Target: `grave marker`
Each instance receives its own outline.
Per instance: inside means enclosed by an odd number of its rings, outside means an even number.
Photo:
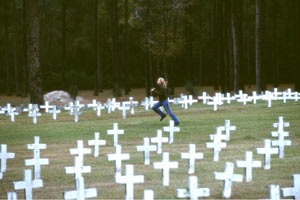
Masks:
[[[37,117],[41,116],[41,113],[39,113],[38,105],[37,104],[33,104],[32,107],[31,111],[30,109],[29,112],[28,116],[33,118],[33,123],[36,124],[37,124]]]
[[[162,153],[162,143],[166,143],[168,142],[168,138],[166,137],[162,137],[162,132],[161,130],[157,130],[157,135],[156,137],[152,137],[151,140],[152,143],[156,143],[157,145],[157,153],[160,154]]]
[[[214,155],[213,159],[214,161],[218,161],[219,159],[219,152],[223,149],[221,148],[226,148],[226,143],[224,143],[223,144],[221,135],[214,135],[213,140],[213,142],[207,142],[206,145],[207,148],[213,148],[214,150]]]
[[[88,141],[88,145],[93,146],[94,146],[94,157],[98,157],[99,155],[99,146],[102,145],[102,146],[106,145],[106,140],[99,140],[100,136],[100,133],[99,132],[95,132],[94,135],[95,139],[94,140],[90,140]]]
[[[168,186],[169,184],[169,179],[170,169],[174,168],[172,169],[178,168],[178,162],[170,162],[169,159],[169,154],[168,152],[164,152],[162,155],[162,157],[163,157],[161,162],[154,162],[153,165],[154,169],[162,169],[163,177],[163,184],[164,186]]]
[[[118,129],[118,123],[113,123],[113,129],[111,130],[107,130],[107,134],[109,135],[113,135],[114,146],[116,147],[118,144],[118,135],[123,134],[124,134],[124,130],[120,129]]]
[[[300,174],[294,174],[293,177],[293,183],[294,187],[286,188],[282,188],[283,195],[284,197],[293,196],[295,200],[300,200]]]
[[[231,131],[235,131],[236,130],[236,126],[231,126],[230,124],[230,120],[225,120],[225,126],[221,126],[220,129],[221,131],[225,131],[226,137],[225,141],[226,139],[226,141],[230,141],[230,135]]]
[[[189,167],[188,174],[193,174],[195,171],[195,160],[198,159],[203,159],[203,153],[196,153],[196,145],[194,144],[189,144],[189,152],[187,153],[181,153],[181,159],[189,159]]]
[[[41,144],[39,143],[40,139],[39,136],[35,136],[34,139],[34,144],[29,144],[28,143],[27,148],[33,150],[33,159],[25,159],[25,166],[34,166],[34,179],[40,179],[41,175],[41,165],[49,165],[49,161],[47,158],[41,159],[40,156],[40,150],[42,149],[46,149],[47,147],[47,145],[45,144]]]
[[[168,132],[169,132],[169,144],[172,144],[174,140],[174,132],[180,132],[180,128],[179,127],[175,127],[174,125],[174,121],[172,120],[169,121],[169,126],[167,127],[163,127],[163,131]]]
[[[202,100],[202,103],[204,104],[208,103],[206,102],[212,98],[208,95],[206,94],[208,93],[204,92],[203,91],[202,96],[198,96],[198,100]]]
[[[80,159],[81,160],[83,161],[83,158],[85,154],[91,154],[91,149],[89,148],[84,148],[83,145],[83,141],[81,140],[77,140],[77,149],[70,149],[70,154],[73,155],[77,155]]]
[[[143,199],[146,200],[153,200],[154,198],[154,194],[153,190],[144,190],[144,192]]]
[[[269,188],[270,196],[270,200],[280,200],[280,189],[279,185],[270,185]]]
[[[230,198],[231,196],[232,181],[233,182],[242,182],[243,180],[243,176],[239,174],[234,174],[234,163],[228,162],[226,162],[225,171],[223,172],[215,172],[215,179],[218,180],[224,180],[224,184],[223,195],[224,198]]]
[[[53,120],[56,120],[57,118],[57,114],[62,112],[60,111],[62,110],[57,109],[57,106],[55,105],[54,104],[52,110],[49,110],[48,112],[53,114]]]
[[[214,107],[214,111],[216,111],[218,107],[216,106],[221,105],[223,105],[223,103],[220,99],[219,95],[217,95],[213,97],[213,101],[211,102],[207,102],[207,105],[213,105]]]
[[[64,199],[68,200],[69,199],[73,199],[82,200],[86,198],[90,198],[97,197],[97,189],[95,188],[85,189],[84,180],[84,178],[82,177],[78,177],[80,178],[75,179],[76,190],[72,191],[68,191],[64,192]]]
[[[122,160],[129,160],[130,158],[130,154],[126,153],[126,154],[121,152],[122,150],[121,145],[116,145],[118,146],[115,146],[116,151],[115,154],[108,154],[107,157],[109,161],[115,161],[115,170],[116,176],[122,175],[121,174],[122,164]]]
[[[47,113],[50,111],[48,110],[54,107],[48,104],[50,103],[47,101],[45,101],[45,105],[42,105],[39,107],[45,109],[45,112]]]
[[[133,165],[126,165],[126,169],[125,176],[116,176],[116,182],[122,184],[126,184],[126,200],[133,200],[134,198],[134,184],[140,183],[144,183],[144,176],[142,175],[134,175],[134,169]]]
[[[271,140],[267,139],[265,139],[264,142],[264,148],[257,148],[257,154],[265,154],[265,158],[264,169],[270,169],[271,165],[271,154],[277,154],[278,152],[278,148],[271,148]]]
[[[253,155],[251,151],[246,151],[245,154],[245,161],[236,161],[236,163],[237,167],[244,168],[245,168],[246,180],[246,182],[251,182],[252,180],[252,168],[260,168],[261,166],[261,161],[253,161]]]
[[[138,152],[143,151],[144,153],[144,163],[145,165],[149,165],[150,163],[150,152],[152,151],[156,151],[157,149],[158,148],[154,145],[150,145],[150,141],[149,140],[151,139],[147,138],[143,138],[144,144],[143,146],[136,146]]]
[[[15,158],[15,153],[8,153],[7,150],[7,145],[5,144],[1,144],[0,160],[1,162],[1,168],[0,172],[1,172],[0,178],[1,180],[3,175],[2,173],[6,172],[7,166],[7,159],[11,159]]]
[[[210,195],[210,189],[208,188],[198,188],[198,180],[197,176],[189,176],[188,186],[188,190],[186,189],[177,189],[177,197],[180,198],[188,198],[191,200],[196,200],[200,197],[209,197]]]
[[[127,106],[126,102],[122,102],[122,106],[118,108],[118,109],[122,111],[122,116],[124,120],[126,117],[126,111],[130,109],[131,108]]]
[[[32,171],[27,169],[28,170],[24,170],[24,181],[13,182],[15,191],[16,190],[25,190],[25,198],[26,200],[30,200],[33,199],[32,193],[32,189],[36,188],[40,188],[43,187],[43,181],[40,179],[38,179],[32,180]]]
[[[65,173],[68,174],[73,174],[75,175],[75,179],[77,179],[81,177],[83,177],[82,174],[83,173],[90,173],[91,171],[91,166],[84,166],[83,161],[80,157],[76,156],[74,160],[74,166],[70,167],[65,167]]]
[[[7,192],[7,200],[17,200],[17,193],[15,192]]]

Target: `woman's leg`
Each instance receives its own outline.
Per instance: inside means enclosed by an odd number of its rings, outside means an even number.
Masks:
[[[157,102],[157,103],[153,105],[152,109],[162,117],[165,117],[166,115],[166,114],[162,112],[159,108],[159,107],[163,105],[161,101]]]
[[[174,121],[175,125],[178,125],[179,123],[178,119],[177,118],[171,111],[169,107],[169,105],[168,100],[165,100],[165,102],[164,100],[162,104],[163,106],[166,111]]]

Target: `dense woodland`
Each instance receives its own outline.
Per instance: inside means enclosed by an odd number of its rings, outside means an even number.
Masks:
[[[237,91],[254,83],[258,92],[264,91],[267,84],[295,83],[296,90],[300,91],[300,51],[299,30],[300,0],[0,0],[0,92],[7,95],[26,96],[30,95],[31,103],[42,103],[42,94],[48,91],[60,89],[70,91],[81,89],[94,90],[95,95],[100,95],[104,88],[113,88],[114,97],[130,93],[130,89],[136,87],[144,87],[147,95],[159,75],[168,79],[169,87],[184,86],[192,94],[195,86],[211,85],[222,92]]]

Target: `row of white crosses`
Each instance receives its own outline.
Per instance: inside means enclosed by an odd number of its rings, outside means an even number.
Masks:
[[[32,179],[32,170],[30,169],[25,169],[24,172],[24,181],[21,181],[13,182],[15,191],[16,190],[25,190],[25,199],[28,200],[33,199],[32,190],[32,189],[36,188],[40,188],[43,187],[43,181],[41,178],[41,165],[47,165],[49,164],[49,160],[45,158],[43,159],[40,158],[40,150],[42,149],[46,149],[47,145],[45,144],[40,144],[39,141],[40,141],[38,136],[34,136],[34,144],[28,144],[27,147],[28,149],[33,150],[33,159],[26,159],[25,162],[25,166],[33,166],[34,168],[34,179]],[[17,196],[15,192],[11,192],[7,194],[8,198],[16,199]]]

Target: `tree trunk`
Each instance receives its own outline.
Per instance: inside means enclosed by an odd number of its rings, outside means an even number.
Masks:
[[[119,82],[120,84],[119,75],[119,71],[118,52],[118,0],[115,0],[111,1],[112,10],[111,14],[112,18],[112,56],[112,66],[113,80],[114,90],[119,89]]]
[[[255,37],[255,44],[256,62],[256,91],[259,95],[261,92],[261,41],[260,43],[261,39],[261,12],[260,14],[261,8],[261,0],[256,0],[256,18]]]
[[[18,29],[17,31],[18,23],[16,8],[16,0],[12,0],[12,8],[13,26],[13,30],[14,30],[12,35],[13,45],[13,62],[14,70],[15,80],[16,96],[21,96],[20,84],[19,71],[17,55],[18,44],[17,39],[17,35]]]
[[[272,30],[273,28],[272,35],[272,45],[273,43],[272,52],[272,61],[273,65],[272,66],[274,70],[273,79],[274,87],[278,87],[279,85],[279,80],[278,82],[279,76],[279,67],[277,59],[278,54],[277,45],[277,32],[278,32],[277,28],[278,16],[277,18],[278,10],[278,0],[273,0],[272,3]]]
[[[234,77],[234,93],[237,93],[240,88],[240,75],[241,57],[241,52],[242,48],[241,47],[241,22],[240,24],[241,11],[242,7],[241,6],[241,0],[233,0],[232,5],[233,6],[231,19],[232,31],[233,51]]]
[[[28,14],[28,36],[27,34],[28,47],[27,52],[28,50],[28,60],[29,72],[30,94],[30,102],[33,103],[42,105],[43,103],[42,87],[41,83],[40,70],[39,51],[40,53],[39,44],[39,30],[40,26],[39,19],[39,0],[28,0],[28,9],[29,7]]]
[[[295,70],[296,68],[295,74],[297,74],[297,76],[295,76],[295,90],[299,92],[300,92],[300,80],[298,76],[300,71],[299,69],[300,63],[300,30],[300,0],[296,0],[296,33],[296,63]]]
[[[130,80],[131,80],[130,76],[131,76],[130,70],[129,68],[130,66],[128,62],[129,53],[128,55],[129,50],[128,33],[129,32],[128,27],[128,0],[125,0],[124,3],[125,15],[125,19],[124,36],[124,59],[125,75],[125,79],[124,84],[125,95],[128,95],[131,90],[130,87]]]
[[[9,27],[8,18],[8,13],[7,13],[9,9],[8,1],[4,1],[3,4],[4,10],[3,8],[4,14],[4,36],[6,39],[4,42],[4,46],[5,46],[7,50],[5,51],[4,52],[4,58],[5,72],[5,76],[6,82],[5,80],[6,86],[6,95],[11,96],[12,94],[12,80],[11,73],[12,73],[10,69],[9,56],[9,51],[8,53],[9,45],[9,35],[8,31]]]
[[[101,4],[100,0],[94,0],[94,35],[95,39],[94,43],[95,61],[96,77],[96,81],[94,93],[95,96],[98,96],[98,92],[103,92],[102,83],[101,63],[100,52],[99,47],[100,47],[99,28],[98,12],[100,8]]]
[[[62,83],[65,83],[66,81],[65,75],[66,71],[66,37],[66,0],[61,0],[61,16],[62,24],[61,35],[62,33],[61,42],[62,46],[61,53],[62,58],[61,61],[61,67]],[[64,84],[62,84],[63,89],[65,89],[66,90],[68,86]]]
[[[23,73],[23,80],[22,97],[27,97],[28,93],[29,86],[28,77],[28,64],[27,47],[27,28],[28,24],[27,15],[27,0],[23,0],[23,28],[22,32],[23,38]]]

